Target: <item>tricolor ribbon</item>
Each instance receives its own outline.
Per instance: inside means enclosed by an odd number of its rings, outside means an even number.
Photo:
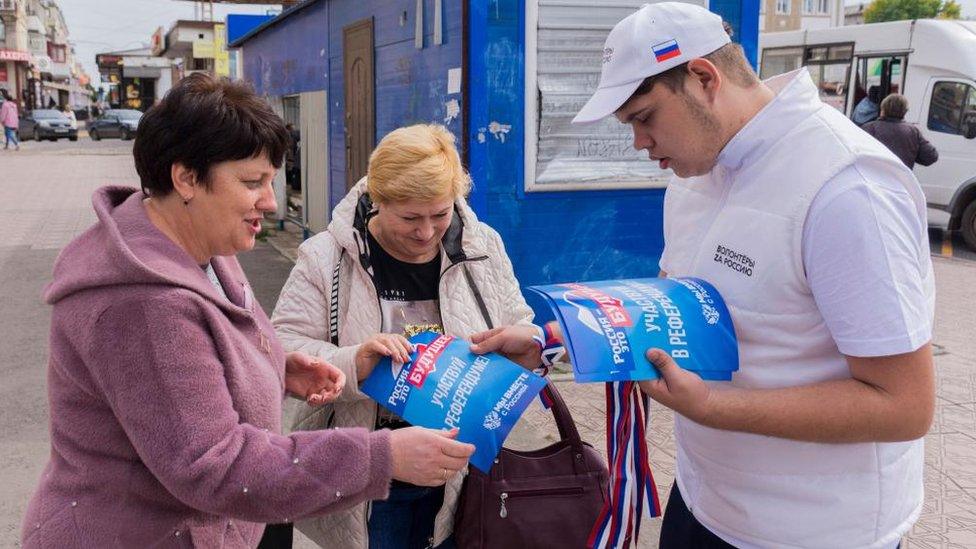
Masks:
[[[587,546],[593,549],[624,548],[636,543],[639,536],[642,517],[660,517],[661,511],[656,488],[650,468],[646,436],[648,397],[639,390],[636,381],[606,383],[607,415],[607,450],[610,473],[609,482],[609,498],[591,532]]]
[[[564,360],[566,352],[565,347],[553,331],[553,323],[551,322],[541,326],[536,326],[540,334],[532,337],[540,347],[542,365],[534,371],[542,377],[547,377],[555,362]],[[548,411],[552,405],[552,400],[546,391],[542,391],[538,394],[542,405]]]

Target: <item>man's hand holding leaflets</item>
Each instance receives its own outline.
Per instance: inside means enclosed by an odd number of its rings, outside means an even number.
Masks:
[[[618,546],[636,531],[642,515],[656,516],[661,512],[648,464],[644,430],[647,420],[647,395],[692,420],[700,421],[707,416],[711,390],[707,381],[729,381],[738,367],[738,348],[731,316],[720,295],[707,281],[691,278],[652,278],[549,285],[528,288],[543,297],[557,319],[543,328],[541,335],[523,327],[503,327],[474,336],[476,352],[500,352],[526,366],[531,362],[538,364],[547,352],[560,352],[554,348],[561,342],[572,365],[576,382],[607,382],[607,393],[608,450],[611,473],[610,499],[603,522],[594,526],[594,537],[600,546]]]

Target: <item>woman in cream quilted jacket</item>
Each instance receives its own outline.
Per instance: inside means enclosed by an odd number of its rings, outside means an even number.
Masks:
[[[285,349],[315,355],[341,368],[349,379],[362,381],[382,357],[391,356],[404,362],[410,349],[406,337],[429,329],[467,339],[489,328],[488,319],[496,326],[520,325],[531,326],[532,312],[525,302],[498,233],[479,221],[465,201],[471,182],[461,165],[452,134],[439,125],[417,125],[393,131],[382,140],[370,158],[368,173],[335,208],[328,230],[306,241],[300,248],[298,261],[282,291],[272,321]],[[452,475],[445,471],[445,487],[427,488],[394,481],[388,499],[355,506],[346,511],[299,523],[297,528],[323,547],[361,549],[452,547],[451,532],[463,473]],[[293,429],[318,429],[331,427],[398,428],[407,425],[400,417],[392,416],[350,382],[334,407],[334,415],[302,406],[294,415]],[[337,345],[332,343],[330,316],[337,317]],[[338,273],[337,293],[333,285]]]

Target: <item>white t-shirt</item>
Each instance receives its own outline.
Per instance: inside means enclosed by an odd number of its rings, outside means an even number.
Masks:
[[[931,339],[933,306],[922,283],[929,260],[929,243],[924,217],[920,217],[910,195],[901,184],[882,173],[872,171],[872,167],[855,165],[847,168],[827,182],[811,203],[803,233],[802,250],[808,283],[829,330],[842,354],[859,357],[889,356],[914,351]]]

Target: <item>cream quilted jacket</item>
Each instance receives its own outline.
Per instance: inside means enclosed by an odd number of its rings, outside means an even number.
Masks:
[[[374,285],[364,265],[368,265],[368,254],[355,222],[358,217],[362,222],[363,212],[356,212],[366,185],[364,177],[335,208],[328,230],[309,239],[300,247],[298,260],[281,293],[272,318],[278,336],[286,351],[300,351],[323,358],[342,369],[349,380],[356,380],[354,358],[359,343],[381,330],[381,312]],[[454,222],[442,241],[442,274],[439,287],[439,296],[443,327],[448,334],[464,338],[487,329],[473,293],[465,280],[461,264],[466,265],[483,297],[495,326],[531,322],[533,314],[525,302],[500,237],[494,230],[479,221],[463,199],[458,199]],[[348,510],[297,523],[298,529],[324,548],[367,549],[367,504],[360,504]],[[359,391],[355,382],[348,384],[334,408],[333,426],[374,428],[377,404]],[[434,545],[438,545],[451,534],[463,474],[459,474],[446,484],[444,503],[435,520]],[[329,312],[334,268],[341,255],[343,263],[340,270],[339,298],[339,348],[329,343]],[[285,424],[297,429],[324,428],[324,414],[300,404]]]

